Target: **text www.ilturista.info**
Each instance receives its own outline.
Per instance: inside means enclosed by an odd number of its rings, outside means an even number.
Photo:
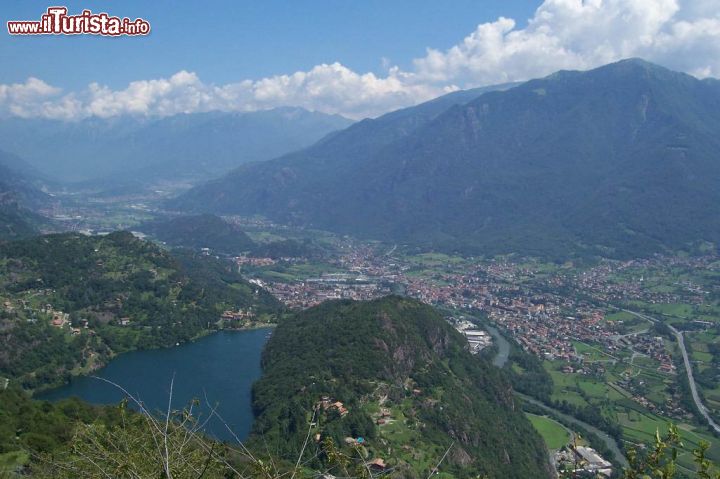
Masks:
[[[109,36],[123,36],[148,35],[150,31],[150,23],[142,18],[132,20],[109,15],[105,13],[94,14],[89,10],[84,10],[78,15],[68,15],[67,7],[49,7],[39,21],[7,21],[8,33],[12,35],[72,35],[85,34]]]

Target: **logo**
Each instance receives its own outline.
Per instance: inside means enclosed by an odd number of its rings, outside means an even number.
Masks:
[[[141,18],[133,19],[111,16],[106,13],[94,13],[89,10],[83,10],[81,14],[75,15],[68,15],[68,8],[60,6],[48,7],[46,14],[42,15],[39,21],[7,21],[8,33],[12,35],[78,35],[83,34],[107,36],[127,36],[148,35],[151,29],[149,22]]]

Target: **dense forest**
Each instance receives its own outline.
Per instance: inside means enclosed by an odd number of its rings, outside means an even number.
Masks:
[[[104,236],[89,237],[75,234],[50,235],[0,244],[0,325],[0,340],[4,346],[0,353],[0,375],[18,380],[26,388],[36,388],[64,381],[69,374],[85,372],[101,365],[111,355],[133,349],[163,347],[186,341],[216,327],[223,310],[252,310],[257,321],[268,321],[280,308],[279,303],[267,292],[246,282],[230,265],[215,258],[181,250],[169,253],[126,232],[119,232]]]
[[[309,430],[314,438],[308,446],[309,467],[328,467],[327,444],[349,449],[348,455],[356,456],[355,448],[366,461],[381,460],[394,471],[410,477],[427,476],[448,451],[441,469],[462,478],[485,474],[491,477],[518,478],[550,476],[547,454],[542,441],[516,405],[511,390],[502,373],[485,360],[471,355],[466,342],[432,307],[397,296],[368,302],[335,301],[307,310],[280,324],[267,346],[263,358],[264,375],[254,388],[253,402],[256,415],[252,443],[259,447],[266,447],[288,461],[299,456]]]

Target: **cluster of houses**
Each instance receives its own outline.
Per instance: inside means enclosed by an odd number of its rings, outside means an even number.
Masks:
[[[75,336],[80,335],[83,329],[89,329],[88,322],[86,319],[81,319],[80,322],[82,329],[78,327],[73,327],[70,320],[70,314],[54,310],[51,305],[47,304],[44,308],[41,308],[40,312],[50,315],[50,325],[57,328],[64,329],[69,328],[71,334]],[[89,330],[90,334],[94,334],[94,332]]]
[[[578,340],[590,342],[605,343],[611,334],[601,323],[603,314],[590,310],[585,311],[576,305],[576,314],[572,316],[560,314],[561,306],[554,302],[544,304],[542,308],[537,305],[520,305],[516,299],[509,304],[499,304],[488,309],[488,314],[491,320],[510,332],[523,349],[544,359],[553,360],[562,360],[568,362],[580,362],[582,358],[575,349],[573,341]]]
[[[320,400],[316,404],[316,410],[331,411],[337,411],[341,417],[346,416],[349,412],[342,402],[338,401],[327,396],[322,396]],[[372,472],[382,472],[386,470],[387,466],[383,458],[376,457],[364,463]],[[361,447],[366,445],[366,440],[362,437],[348,437],[344,439],[345,444],[352,447]],[[315,442],[320,442],[323,436],[319,432],[314,435]],[[383,415],[381,410],[381,418],[387,418],[390,414],[389,410],[386,410],[387,414]],[[327,479],[334,479],[334,476],[327,474],[321,476]],[[311,425],[316,425],[316,422]]]
[[[682,396],[679,391],[675,391],[674,394],[666,394],[664,404],[656,404],[645,397],[647,385],[642,378],[632,377],[628,372],[624,372],[617,384],[621,387],[631,392],[631,399],[654,413],[684,421],[692,420],[692,416],[690,412],[685,409],[682,404]]]
[[[647,280],[644,275],[646,271],[662,271],[673,268],[681,268],[695,270],[711,270],[718,259],[714,256],[690,256],[686,257],[658,255],[652,258],[640,259],[620,262],[607,260],[595,267],[581,273],[577,277],[571,278],[578,288],[588,291],[592,291],[595,298],[604,302],[613,302],[633,300],[639,300],[652,304],[662,304],[681,303],[702,304],[708,291],[688,280],[676,281],[677,290],[671,291],[646,287]]]
[[[673,362],[671,356],[666,348],[662,337],[652,336],[645,334],[635,334],[637,335],[626,336],[620,339],[620,341],[635,351],[651,358],[659,362],[658,371],[668,374],[676,374],[676,367]]]
[[[65,325],[69,323],[69,314],[58,311],[52,313],[51,325],[60,328],[64,327]]]
[[[310,278],[303,281],[270,283],[264,286],[277,298],[287,306],[294,309],[305,309],[319,304],[325,301],[338,299],[371,300],[391,293],[390,288],[375,281],[351,279],[341,279],[335,276]]]
[[[338,412],[341,417],[343,417],[348,414],[348,410],[342,402],[331,399],[329,396],[323,396],[320,401],[316,405],[316,409],[321,409],[327,411],[333,410]]]
[[[256,314],[249,309],[247,310],[238,309],[237,311],[227,310],[222,313],[221,318],[223,321],[230,322],[242,322],[249,321],[255,318]]]
[[[50,324],[55,327],[59,328],[63,328],[70,323],[70,315],[61,311],[54,309],[51,304],[47,304],[40,309],[40,313],[46,314],[51,317]]]
[[[380,426],[386,424],[390,421],[391,417],[391,413],[390,409],[386,408],[381,408],[378,414],[377,415],[376,424]]]
[[[244,265],[248,265],[258,267],[268,266],[276,263],[277,261],[271,258],[258,257],[244,256],[239,256],[234,258],[237,265],[241,267]]]
[[[70,314],[64,312],[59,310],[55,310],[51,304],[46,304],[36,310],[26,300],[20,299],[18,301],[27,315],[27,322],[35,324],[38,320],[37,313],[41,313],[47,317],[50,326],[60,329],[69,330],[72,335],[81,335],[82,329],[77,327],[73,327],[70,318]],[[10,300],[4,300],[2,304],[4,310],[10,314],[16,311],[15,305]],[[88,329],[88,321],[81,318],[80,323],[83,329]]]

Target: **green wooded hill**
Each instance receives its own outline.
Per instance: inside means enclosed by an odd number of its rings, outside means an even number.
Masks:
[[[25,388],[37,388],[64,381],[70,373],[83,373],[101,365],[111,355],[132,349],[170,346],[188,340],[216,326],[222,311],[252,308],[258,320],[266,320],[281,307],[269,293],[248,283],[227,264],[215,259],[180,250],[171,254],[148,242],[139,240],[126,231],[104,236],[84,236],[76,234],[55,234],[0,244],[0,345],[0,376],[17,379]],[[51,325],[56,318],[62,324]]]
[[[322,256],[324,250],[309,240],[286,239],[267,242],[256,243],[239,227],[213,214],[197,214],[180,216],[168,219],[159,219],[142,224],[137,229],[173,248],[185,248],[197,251],[208,247],[212,252],[227,255],[233,255],[248,254],[255,257],[268,257],[276,259],[294,257],[316,258]]]
[[[178,246],[195,249],[208,248],[214,251],[223,253],[236,254],[253,249],[256,245],[240,228],[225,221],[220,217],[209,214],[182,216],[170,219],[152,221],[141,225],[138,229],[143,232],[147,233],[171,246]]]
[[[475,477],[482,473],[491,478],[550,477],[547,452],[542,441],[515,403],[510,386],[501,372],[484,360],[469,354],[464,337],[453,329],[434,309],[413,300],[393,296],[369,302],[332,301],[304,311],[278,325],[263,354],[263,376],[253,389],[253,401],[256,417],[251,442],[258,451],[268,451],[294,464],[300,454],[313,414],[315,425],[310,431],[310,442],[303,456],[309,468],[320,470],[335,467],[325,441],[332,441],[339,452],[354,460],[362,456],[366,462],[382,458],[395,476],[426,478],[454,442],[439,470],[461,477]],[[338,401],[349,411],[345,414],[331,403]]]
[[[565,257],[575,254],[622,257],[646,255],[669,248],[676,250],[704,240],[718,244],[720,237],[720,81],[710,79],[702,80],[633,58],[589,71],[563,71],[502,91],[493,91],[451,106],[434,116],[413,115],[412,110],[358,123],[306,149],[266,163],[245,165],[222,179],[190,191],[173,202],[174,207],[224,213],[261,214],[277,220],[383,240],[487,254],[514,252]]]

